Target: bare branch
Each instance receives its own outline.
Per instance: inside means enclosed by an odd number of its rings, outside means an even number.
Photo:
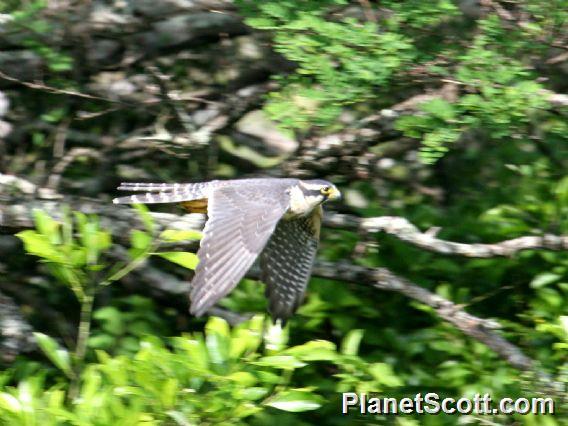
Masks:
[[[23,317],[18,307],[12,299],[0,292],[0,360],[4,362],[12,361],[17,354],[24,352],[28,352],[35,348],[35,341],[32,334],[33,329],[27,321]]]
[[[401,240],[426,250],[442,254],[457,255],[468,257],[483,258],[510,256],[524,250],[568,250],[568,236],[560,236],[548,234],[541,236],[525,236],[497,243],[487,244],[478,243],[468,244],[448,241],[437,238],[434,234],[427,231],[422,232],[405,218],[393,216],[387,216],[367,218],[359,218],[351,215],[331,214],[325,218],[325,225],[334,228],[345,228],[357,230],[363,233],[370,233],[385,232],[392,235]]]
[[[520,349],[507,341],[494,330],[501,327],[496,321],[478,318],[464,311],[462,307],[429,291],[424,288],[396,275],[386,268],[368,268],[348,263],[333,263],[320,261],[315,266],[313,274],[324,278],[371,286],[378,289],[397,292],[432,307],[441,318],[453,325],[465,334],[485,344],[514,367],[523,370],[534,370],[534,362],[522,353]]]
[[[97,100],[112,103],[127,104],[119,100],[107,98],[102,97],[79,92],[70,90],[56,88],[51,86],[48,86],[42,83],[22,81],[17,78],[8,75],[0,71],[0,78],[17,84],[22,85],[31,89],[38,90],[53,94],[70,96],[82,98],[92,100]]]
[[[73,163],[78,157],[88,157],[96,159],[100,159],[102,155],[98,151],[88,148],[73,148],[68,152],[55,164],[49,177],[47,182],[46,187],[50,189],[55,190],[58,188],[62,175],[72,162]]]
[[[371,22],[376,23],[377,23],[377,18],[375,15],[372,7],[369,0],[359,0],[359,2],[363,10],[366,19]]]
[[[182,103],[171,96],[167,83],[168,76],[164,75],[156,66],[149,66],[145,68],[149,74],[154,78],[160,90],[163,99],[173,111],[178,121],[182,126],[187,134],[190,135],[196,130],[196,127],[190,116],[185,110]]]

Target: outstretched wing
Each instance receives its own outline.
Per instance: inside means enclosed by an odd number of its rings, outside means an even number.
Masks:
[[[284,220],[280,222],[261,255],[262,280],[266,285],[266,295],[269,300],[269,312],[274,320],[279,319],[284,323],[296,310],[301,303],[308,283],[313,263],[318,246],[322,212],[320,206],[311,216],[289,220]]]
[[[208,212],[209,218],[205,226],[198,255],[200,261],[196,269],[191,288],[191,313],[200,316],[236,286],[265,246],[268,239],[273,232],[278,222],[289,207],[289,196],[284,186],[276,188],[269,183],[259,183],[220,187],[214,190],[209,199]]]
[[[143,194],[121,197],[113,199],[113,203],[118,204],[142,204],[169,203],[207,198],[210,189],[215,182],[215,181],[210,182],[187,184],[144,183],[123,183],[116,189],[130,191],[151,191]]]

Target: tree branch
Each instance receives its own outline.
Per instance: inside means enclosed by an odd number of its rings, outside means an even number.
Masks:
[[[330,214],[325,217],[324,223],[327,227],[357,230],[365,234],[384,232],[392,235],[401,240],[426,250],[442,254],[457,255],[468,257],[483,258],[510,256],[520,251],[527,250],[568,250],[568,236],[562,236],[547,234],[540,236],[526,236],[489,244],[476,243],[470,244],[454,242],[440,239],[435,236],[435,232],[422,232],[405,218],[393,216],[384,216],[368,218],[360,218],[352,215]]]
[[[370,286],[382,290],[397,292],[431,307],[443,319],[453,325],[465,334],[485,344],[514,367],[523,370],[534,370],[534,362],[522,353],[520,349],[507,341],[496,332],[501,326],[495,321],[479,318],[464,311],[463,307],[435,294],[424,288],[396,275],[387,268],[368,268],[345,262],[334,263],[320,261],[314,266],[313,274],[319,277]]]
[[[18,307],[12,299],[0,292],[0,361],[9,362],[13,360],[18,353],[27,352],[35,348],[35,341],[32,334],[33,330],[29,323],[25,320]]]

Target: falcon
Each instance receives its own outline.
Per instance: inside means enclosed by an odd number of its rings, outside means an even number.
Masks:
[[[207,213],[208,219],[203,230],[203,235],[197,255],[199,259],[191,285],[190,296],[191,303],[190,312],[198,317],[202,315],[235,287],[256,260],[260,256],[261,279],[266,285],[266,296],[269,301],[269,312],[274,320],[280,319],[284,324],[302,302],[318,245],[322,216],[322,203],[340,198],[341,194],[333,184],[324,180],[303,180],[288,178],[257,178],[233,180],[214,180],[209,182],[181,184],[151,183],[124,183],[119,186],[119,190],[147,192],[143,194],[116,198],[112,202],[119,204],[179,203],[190,212]]]

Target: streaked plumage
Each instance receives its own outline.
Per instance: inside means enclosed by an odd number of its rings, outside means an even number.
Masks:
[[[149,191],[145,194],[116,198],[113,203],[162,203],[179,202],[191,211],[207,211],[208,217],[203,233],[203,238],[197,254],[200,260],[191,285],[191,312],[198,316],[203,314],[237,285],[260,254],[261,260],[262,280],[266,285],[266,294],[269,300],[269,311],[274,319],[287,320],[295,311],[301,302],[307,285],[318,244],[322,213],[321,204],[328,199],[334,199],[340,196],[339,191],[331,183],[321,180],[302,181],[297,179],[260,178],[209,182],[190,184],[154,184],[139,183],[123,184],[117,189],[133,191]]]

